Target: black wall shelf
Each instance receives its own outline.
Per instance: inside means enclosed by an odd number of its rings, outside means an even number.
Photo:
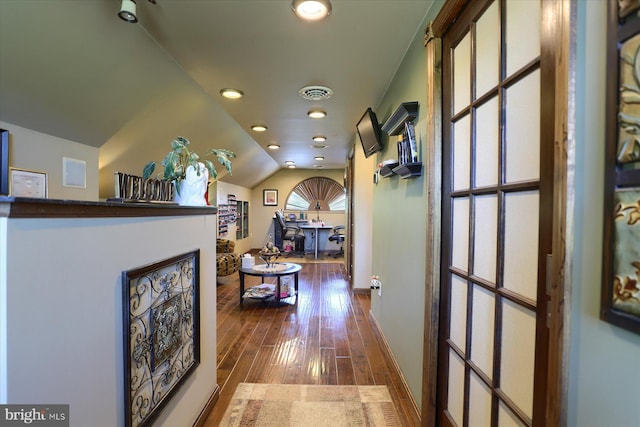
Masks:
[[[394,174],[394,170],[393,169],[397,167],[399,163],[396,162],[383,165],[380,169],[380,175],[385,178],[393,175]]]
[[[415,135],[411,138],[408,138],[404,131],[409,128],[404,125],[411,122],[411,134],[413,131],[412,121],[417,117],[419,103],[416,101],[400,103],[400,105],[386,121],[381,128],[390,136],[403,134],[403,136],[399,142],[398,155],[399,159],[397,163],[392,163],[384,165],[380,168],[380,175],[384,177],[388,177],[395,174],[404,179],[420,176],[422,172],[422,162],[407,162],[407,160],[418,160],[417,155],[412,154],[417,152],[414,146],[415,142],[411,146],[412,156],[405,156],[409,147],[409,140],[415,141]]]
[[[393,173],[398,174],[402,179],[409,178],[419,176],[421,175],[422,167],[422,162],[417,162],[415,163],[407,163],[401,164],[394,168],[393,169]]]
[[[412,121],[417,117],[418,107],[418,101],[408,102],[402,103],[382,126],[382,130],[386,132],[389,136],[398,135],[404,131],[404,123],[408,121]]]

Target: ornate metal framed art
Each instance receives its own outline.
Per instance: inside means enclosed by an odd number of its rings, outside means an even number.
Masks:
[[[148,426],[189,375],[196,369],[200,361],[199,312],[199,249],[149,265],[122,272],[123,289],[124,371],[126,427]]]
[[[604,236],[601,319],[640,334],[640,17],[638,13],[638,2],[623,1],[609,2],[607,44],[607,65],[608,69],[606,109],[607,113],[605,171]]]

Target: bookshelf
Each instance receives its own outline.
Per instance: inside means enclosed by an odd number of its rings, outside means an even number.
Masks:
[[[244,201],[238,200],[236,203],[237,208],[236,225],[236,239],[239,240],[249,237],[249,201]]]
[[[226,238],[228,234],[229,230],[228,229],[229,225],[236,223],[236,210],[237,212],[236,196],[232,194],[227,194],[227,203],[221,204],[218,205],[218,237],[222,238]]]

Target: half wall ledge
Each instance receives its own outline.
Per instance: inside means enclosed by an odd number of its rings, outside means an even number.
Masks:
[[[191,206],[181,206],[159,202],[139,203],[102,202],[30,198],[6,196],[0,196],[0,217],[17,218],[98,218],[121,217],[151,217],[174,216],[215,215],[218,207],[210,206],[199,207]]]

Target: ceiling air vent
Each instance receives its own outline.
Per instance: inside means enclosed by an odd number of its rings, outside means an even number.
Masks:
[[[333,90],[327,87],[319,86],[308,86],[298,90],[301,97],[307,100],[317,101],[329,99],[333,94]]]

